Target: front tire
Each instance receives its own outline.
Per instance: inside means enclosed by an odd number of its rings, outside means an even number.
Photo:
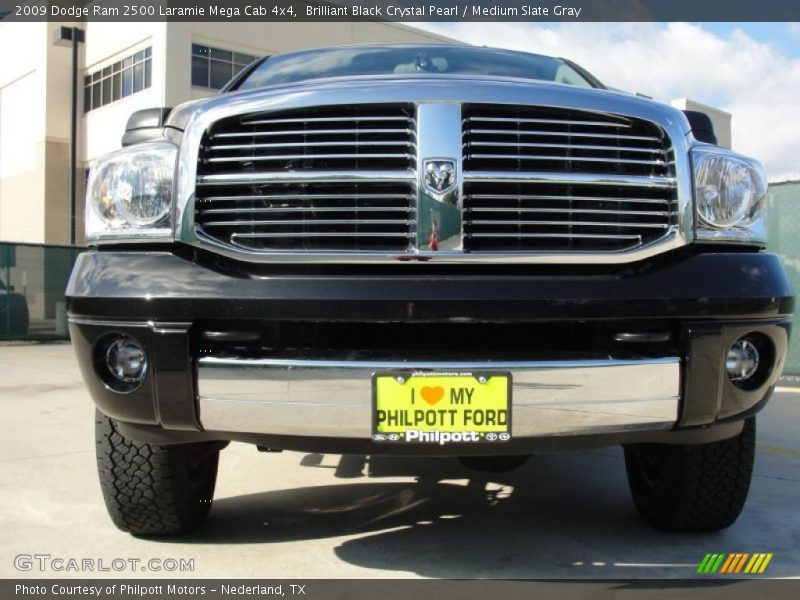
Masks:
[[[99,477],[105,503],[111,519],[119,529],[137,535],[164,535],[185,533],[193,529],[205,519],[211,507],[216,480],[219,452],[219,446],[212,443],[202,443],[167,445],[141,443],[128,439],[121,435],[112,419],[98,412],[95,421],[96,454]]]
[[[746,420],[742,431],[738,436],[717,442],[697,445],[633,444],[625,447],[625,461],[629,484],[635,505],[643,517],[658,529],[674,532],[707,532],[721,530],[733,524],[739,516],[744,506],[752,478],[755,449],[755,417]]]

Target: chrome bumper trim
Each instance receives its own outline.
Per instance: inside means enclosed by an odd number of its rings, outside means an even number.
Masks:
[[[256,433],[308,437],[368,438],[371,433],[372,374],[381,371],[509,371],[512,375],[512,434],[514,438],[602,433],[650,429],[669,429],[677,421],[680,396],[680,359],[673,357],[637,360],[606,360],[491,362],[326,361],[322,360],[248,359],[203,357],[198,360],[198,407],[200,424],[208,431]]]

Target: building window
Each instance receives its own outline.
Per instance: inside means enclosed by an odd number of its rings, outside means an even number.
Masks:
[[[88,112],[101,107],[150,87],[152,78],[152,48],[148,47],[111,65],[85,76],[84,97],[84,111]]]
[[[220,89],[246,66],[256,60],[256,56],[211,47],[192,43],[192,85],[213,89]]]

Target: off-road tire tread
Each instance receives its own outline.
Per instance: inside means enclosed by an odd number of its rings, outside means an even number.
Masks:
[[[707,532],[721,530],[733,524],[741,514],[747,498],[753,472],[756,433],[755,418],[750,418],[745,422],[742,432],[736,437],[708,444],[690,445],[676,445],[669,448],[671,465],[667,477],[659,485],[660,489],[644,490],[632,470],[636,469],[633,463],[632,448],[626,446],[625,453],[628,476],[634,501],[641,514],[654,526],[665,531],[682,532]]]
[[[95,419],[96,449],[98,473],[106,506],[111,519],[118,528],[136,535],[157,535],[178,534],[188,532],[202,522],[210,511],[216,479],[218,452],[203,444],[163,445],[136,442],[121,435],[112,419],[98,412]],[[183,474],[184,462],[190,452],[206,452],[209,468],[203,473],[201,485],[191,487]]]

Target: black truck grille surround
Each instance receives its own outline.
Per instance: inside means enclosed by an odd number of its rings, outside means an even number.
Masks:
[[[285,251],[298,253],[320,251],[409,253],[415,251],[417,192],[417,127],[414,104],[354,104],[296,109],[241,115],[217,121],[205,132],[199,154],[195,200],[195,223],[198,234],[232,248],[257,252]],[[466,104],[462,105],[463,245],[464,253],[607,252],[631,250],[656,241],[674,232],[679,224],[673,148],[664,130],[652,122],[614,114],[572,109],[492,104]]]
[[[415,185],[410,178],[394,180],[385,176],[386,172],[411,173],[416,164],[414,105],[385,105],[377,104],[309,108],[239,116],[219,121],[206,132],[199,157],[196,199],[196,225],[203,234],[227,245],[256,251],[287,250],[393,251],[404,252],[409,248],[410,226],[415,210]],[[358,181],[340,175],[348,172],[359,172]],[[274,174],[286,175],[287,179],[275,179]]]
[[[677,222],[677,198],[674,186],[628,183],[621,185],[575,183],[572,175],[602,175],[644,177],[674,177],[674,158],[669,140],[661,128],[647,121],[603,113],[555,108],[475,104],[463,106],[463,159],[465,172],[528,174],[548,174],[549,181],[528,182],[499,180],[466,183],[463,190],[465,246],[471,251],[592,252],[635,248],[663,237]]]

